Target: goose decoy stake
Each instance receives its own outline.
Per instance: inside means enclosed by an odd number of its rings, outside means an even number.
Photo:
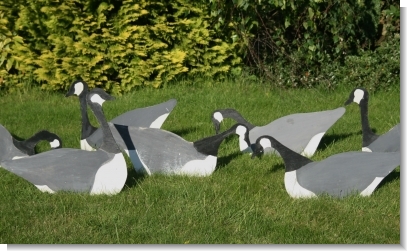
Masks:
[[[137,127],[143,127],[160,128],[177,103],[176,99],[170,99],[168,101],[152,106],[131,110],[118,116],[110,121],[115,124],[119,124]],[[82,80],[77,80],[72,83],[68,92],[65,96],[68,97],[74,95],[78,96],[79,100],[82,120],[81,137],[81,149],[90,151],[100,147],[102,140],[102,134],[101,130],[95,127],[90,123],[87,112],[86,97],[89,91],[87,83]],[[124,146],[120,146],[124,151]]]
[[[340,198],[357,193],[363,196],[370,196],[382,180],[398,166],[400,165],[401,159],[400,152],[378,152],[370,153],[354,151],[333,155],[319,162],[315,162],[289,149],[274,138],[270,136],[262,136],[257,139],[252,158],[262,155],[264,150],[272,147],[278,151],[284,160],[285,166],[285,176],[284,180],[286,192],[293,198],[307,198],[325,194]]]
[[[125,183],[127,176],[127,166],[124,158],[112,135],[110,128],[103,114],[102,105],[104,101],[113,99],[113,98],[101,89],[96,88],[89,92],[87,99],[88,104],[99,122],[103,133],[103,140],[99,149],[95,151],[87,151],[79,149],[65,148],[56,149],[20,159],[10,160],[0,162],[0,166],[32,183],[41,191],[53,193],[59,191],[65,191],[80,192],[94,194],[115,194],[120,192]]]
[[[345,112],[345,108],[341,107],[336,109],[316,112],[291,114],[280,118],[264,126],[255,126],[247,121],[241,114],[234,109],[220,109],[213,112],[212,116],[212,120],[217,134],[219,132],[220,124],[224,118],[229,118],[233,119],[237,122],[245,125],[249,130],[249,138],[251,143],[254,144],[259,137],[265,135],[273,135],[280,141],[289,148],[308,157],[312,156],[315,152],[319,144],[321,139],[325,133]],[[266,153],[272,153],[279,154],[273,148],[268,148]],[[252,150],[249,146],[248,148],[240,148],[241,151],[248,152],[252,152]]]
[[[35,146],[41,141],[45,140],[49,142],[51,149],[62,148],[62,142],[59,136],[46,130],[39,131],[31,137],[25,140],[21,141],[18,140],[13,137],[4,126],[0,125],[0,161],[8,160],[26,157],[35,154]]]
[[[345,103],[345,105],[349,105],[350,103],[354,102],[358,104],[360,109],[362,129],[362,151],[369,152],[395,152],[400,151],[400,140],[401,136],[400,127],[400,123],[396,125],[392,128],[386,133],[382,135],[378,135],[373,132],[370,126],[368,116],[368,109],[369,93],[365,88],[359,87],[353,90],[350,94],[348,99]]]
[[[236,124],[226,131],[220,134],[208,137],[192,142],[187,141],[181,137],[171,132],[154,128],[141,128],[124,126],[115,124],[117,131],[125,140],[130,153],[130,157],[134,156],[138,157],[143,167],[144,172],[150,175],[156,173],[197,176],[207,176],[213,173],[216,167],[218,151],[220,145],[225,138],[232,134],[238,134],[240,143],[248,147],[250,143],[248,140],[248,130],[244,125]]]

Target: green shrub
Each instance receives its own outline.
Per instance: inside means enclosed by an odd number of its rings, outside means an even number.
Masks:
[[[67,88],[74,78],[81,77],[88,81],[91,87],[98,86],[117,94],[127,91],[139,85],[149,85],[157,87],[171,80],[177,75],[202,73],[209,76],[215,76],[234,71],[239,71],[240,58],[234,51],[234,44],[223,41],[210,26],[206,4],[183,0],[172,1],[167,3],[159,1],[106,1],[102,2],[71,0],[59,2],[48,0],[28,0],[25,5],[20,5],[18,16],[14,28],[16,33],[24,37],[24,46],[12,46],[12,59],[16,61],[15,74],[9,71],[1,75],[9,85],[14,85],[23,80],[15,78],[23,76],[34,78],[44,89],[63,90]]]

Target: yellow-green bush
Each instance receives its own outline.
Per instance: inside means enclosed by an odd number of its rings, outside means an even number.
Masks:
[[[157,87],[181,74],[194,74],[198,73],[212,76],[233,71],[238,71],[241,60],[234,52],[234,44],[223,41],[210,25],[209,9],[206,4],[183,0],[167,1],[129,0],[123,1],[41,0],[18,1],[9,4],[9,18],[15,18],[14,25],[10,27],[16,35],[20,36],[25,40],[11,45],[11,53],[7,59],[16,62],[11,69],[0,68],[0,77],[4,79],[3,84],[10,88],[22,81],[33,79],[45,89],[56,90],[65,90],[75,78],[80,77],[86,80],[91,87],[98,86],[117,94],[128,91],[139,85],[149,85]]]

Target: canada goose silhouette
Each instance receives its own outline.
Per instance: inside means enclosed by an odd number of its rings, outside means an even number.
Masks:
[[[401,160],[400,152],[378,152],[370,153],[358,151],[340,153],[329,157],[319,162],[315,162],[293,151],[282,144],[274,138],[270,136],[262,136],[257,139],[252,157],[259,156],[263,153],[265,149],[272,147],[278,151],[283,159],[285,164],[285,176],[284,180],[286,192],[293,198],[307,198],[325,194],[340,198],[357,193],[363,196],[370,196],[382,180],[400,164]]]
[[[124,113],[109,121],[115,124],[119,124],[137,127],[143,127],[160,128],[177,103],[176,99],[171,99],[162,103],[147,107],[135,109]],[[82,121],[81,136],[80,147],[84,150],[93,150],[99,148],[102,142],[103,135],[100,129],[96,128],[90,123],[87,112],[86,97],[89,91],[87,83],[82,80],[76,80],[71,85],[69,90],[65,96],[67,97],[75,95],[79,98]]]
[[[244,125],[236,124],[221,134],[211,136],[203,138],[194,142],[187,141],[178,135],[165,130],[153,128],[149,128],[131,127],[115,124],[117,131],[111,132],[121,134],[130,152],[130,158],[135,155],[140,161],[143,168],[143,172],[148,174],[159,173],[171,175],[208,176],[214,172],[217,162],[218,149],[223,140],[233,133],[239,135],[239,142],[247,147],[250,143],[248,139],[248,130]]]
[[[328,129],[345,113],[345,107],[340,107],[336,109],[306,113],[300,113],[288,115],[277,119],[264,126],[256,126],[250,123],[238,112],[234,109],[231,108],[215,110],[212,114],[212,121],[214,125],[216,133],[219,133],[220,125],[224,118],[229,118],[233,119],[238,123],[244,124],[249,130],[249,139],[252,145],[256,142],[257,138],[264,135],[274,135],[276,139],[282,142],[288,147],[296,152],[300,153],[305,156],[312,156],[315,152],[323,136]],[[269,153],[280,154],[272,148],[268,148],[265,153]],[[240,148],[241,151],[246,152],[252,152],[251,146],[247,148]]]
[[[35,154],[35,147],[39,142],[44,140],[49,142],[51,149],[56,149],[62,147],[62,142],[59,136],[46,130],[42,130],[36,133],[32,136],[26,140],[20,141],[14,138],[4,126],[0,125],[0,161],[8,160],[26,157]]]
[[[386,133],[382,135],[378,135],[373,132],[369,124],[368,113],[368,109],[369,93],[365,88],[359,87],[353,90],[350,94],[348,99],[345,103],[345,105],[349,105],[350,103],[354,102],[358,104],[360,109],[362,129],[362,151],[371,152],[395,152],[400,151],[400,140],[401,136],[400,127],[400,123],[396,125],[392,128]]]
[[[99,149],[95,151],[87,151],[79,149],[63,148],[45,152],[19,159],[4,161],[0,162],[0,166],[32,183],[41,191],[53,193],[59,191],[65,191],[80,192],[94,194],[115,194],[120,192],[125,183],[127,176],[127,166],[123,155],[115,142],[110,130],[110,126],[104,116],[102,108],[102,103],[113,98],[101,89],[95,88],[89,92],[87,99],[88,104],[99,122],[103,133],[103,140]]]

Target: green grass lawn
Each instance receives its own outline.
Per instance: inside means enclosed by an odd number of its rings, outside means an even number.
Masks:
[[[125,187],[119,194],[112,196],[94,196],[62,192],[54,194],[42,193],[30,183],[0,167],[0,243],[121,243],[126,244],[149,243],[246,243],[269,244],[320,243],[369,243],[400,244],[400,172],[398,168],[387,177],[370,197],[353,196],[342,199],[323,197],[312,199],[292,199],[284,189],[284,166],[281,157],[273,156],[253,159],[248,155],[239,152],[237,137],[231,137],[222,143],[219,150],[217,170],[210,176],[205,178],[161,175],[145,176],[136,175],[130,163],[128,167],[129,173]],[[192,84],[182,80],[179,85],[156,89],[145,88],[122,96],[104,104],[105,114],[108,120],[128,110],[153,105],[175,97],[179,102],[162,127],[192,141],[215,134],[210,117],[212,110],[231,107],[238,110],[247,120],[256,125],[264,125],[282,116],[294,113],[333,109],[343,105],[353,87],[328,91],[316,89],[291,90],[275,89],[259,84],[248,84],[243,81],[227,81],[215,84]],[[0,121],[16,138],[25,139],[43,128],[59,134],[63,141],[64,147],[79,148],[80,131],[81,125],[78,99],[74,97],[65,98],[63,93],[49,93],[34,89],[0,96]],[[315,155],[310,159],[317,161],[334,154],[361,149],[361,129],[359,107],[354,103],[346,107],[344,115],[324,136]],[[377,133],[382,134],[400,121],[400,90],[371,93],[369,107],[370,124]],[[36,147],[39,152],[49,150],[45,142]],[[222,131],[234,123],[227,118],[222,125]],[[96,120],[92,114],[91,121],[96,125]]]

